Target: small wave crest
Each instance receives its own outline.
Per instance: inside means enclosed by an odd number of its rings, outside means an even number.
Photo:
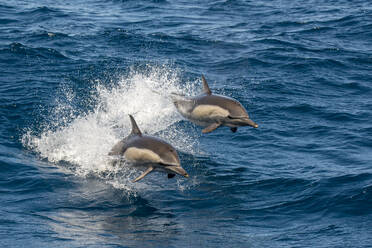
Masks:
[[[26,131],[22,138],[22,142],[24,146],[36,152],[44,159],[62,166],[67,167],[77,175],[85,177],[93,175],[105,180],[115,187],[131,190],[134,186],[130,182],[136,172],[128,166],[114,166],[113,159],[107,155],[111,148],[120,140],[129,134],[131,127],[128,114],[133,114],[142,132],[161,137],[173,145],[179,150],[186,153],[193,153],[197,145],[197,139],[179,128],[168,128],[172,125],[177,125],[181,118],[167,95],[173,92],[193,95],[196,87],[193,82],[181,83],[179,71],[168,66],[147,66],[147,69],[130,69],[129,73],[121,78],[112,88],[99,81],[95,84],[94,90],[90,93],[95,100],[95,104],[91,111],[79,109],[71,103],[73,98],[79,97],[69,88],[63,89],[60,97],[56,99],[56,105],[53,110],[54,117],[50,117],[42,131],[36,134],[32,128]],[[139,182],[136,187],[144,186],[145,182]]]

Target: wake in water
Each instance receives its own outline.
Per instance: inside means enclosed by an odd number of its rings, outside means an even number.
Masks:
[[[67,163],[78,176],[94,175],[104,179],[115,187],[131,190],[134,186],[130,181],[134,178],[136,171],[129,166],[113,166],[112,159],[108,154],[110,150],[117,142],[130,133],[131,127],[128,114],[134,115],[143,132],[161,137],[173,145],[182,152],[193,153],[196,146],[196,139],[187,133],[175,129],[169,130],[166,129],[182,119],[171,102],[166,96],[173,92],[179,92],[185,94],[195,94],[195,88],[193,83],[180,84],[179,73],[167,67],[151,67],[147,70],[140,72],[132,69],[126,77],[121,78],[115,87],[109,88],[98,81],[96,87],[96,104],[92,111],[75,116],[71,114],[66,114],[60,109],[74,109],[70,113],[78,111],[71,104],[71,99],[75,95],[68,89],[63,90],[65,101],[58,101],[54,112],[58,116],[57,123],[47,124],[41,134],[35,135],[30,129],[23,137],[23,145],[39,153],[42,158],[54,163]],[[146,182],[141,182],[137,187]]]

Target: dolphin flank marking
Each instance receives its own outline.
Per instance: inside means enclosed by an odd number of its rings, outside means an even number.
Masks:
[[[158,154],[148,149],[143,149],[134,147],[130,147],[125,151],[124,155],[128,160],[133,161],[145,163],[161,163],[162,161]]]
[[[210,118],[216,118],[220,117],[223,118],[228,117],[229,113],[229,111],[218,106],[212,105],[200,105],[196,107],[195,107],[191,114],[192,117],[196,119],[202,119],[206,117],[204,116],[208,116]]]

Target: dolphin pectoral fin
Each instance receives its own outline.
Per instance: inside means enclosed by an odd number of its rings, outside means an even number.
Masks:
[[[152,167],[150,167],[138,177],[134,180],[132,181],[135,182],[136,182],[140,180],[146,176],[148,174],[155,168]]]
[[[237,127],[234,127],[230,128],[233,133],[237,132],[238,128]]]
[[[222,123],[214,123],[208,126],[202,130],[202,133],[208,133],[213,131],[222,125],[220,124]]]
[[[175,177],[175,174],[171,173],[168,174],[168,179],[172,179],[171,178]]]

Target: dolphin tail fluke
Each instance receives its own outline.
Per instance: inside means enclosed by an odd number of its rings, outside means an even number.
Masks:
[[[153,167],[150,167],[138,177],[134,180],[133,179],[133,183],[138,181],[142,179],[154,169]]]
[[[154,93],[160,96],[167,98],[169,98],[174,102],[178,100],[186,98],[186,95],[175,92],[172,92],[168,94],[170,95],[165,95],[155,90],[150,90]]]
[[[194,101],[193,100],[179,94],[173,94],[173,92],[170,96],[173,103],[179,112],[183,115],[183,114],[181,113],[190,111],[192,109],[194,105]]]
[[[176,93],[170,93],[170,95],[169,95],[172,102],[175,104],[179,102],[181,102],[187,100],[187,97],[185,95]]]
[[[203,89],[204,93],[208,95],[211,95],[212,93],[204,76],[205,75],[202,75]]]
[[[176,96],[181,97],[186,97],[186,95],[185,94],[181,94],[176,92],[171,92],[170,95],[174,97],[178,97]]]
[[[132,127],[132,133],[135,134],[139,135],[141,136],[142,134],[135,120],[132,115],[129,115],[131,121]]]
[[[109,156],[118,155],[122,155],[124,151],[124,143],[123,141],[119,141],[110,151],[108,154]]]
[[[208,126],[202,130],[202,133],[208,133],[213,131],[222,125],[219,123],[214,123]]]

